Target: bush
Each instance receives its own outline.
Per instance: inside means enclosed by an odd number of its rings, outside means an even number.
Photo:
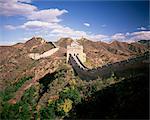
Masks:
[[[69,99],[65,99],[64,103],[59,107],[63,108],[64,112],[67,113],[72,109],[72,102],[73,104],[72,100]]]
[[[2,99],[2,101],[7,101],[11,98],[13,97],[14,93],[15,92],[28,80],[29,80],[33,77],[23,77],[25,78],[21,78],[19,81],[19,82],[9,86],[4,90],[0,92],[0,96]]]
[[[77,88],[76,88],[72,86],[71,87],[67,87],[61,92],[60,93],[60,98],[64,99],[63,100],[68,98],[74,102],[76,104],[80,102],[81,102],[81,98],[80,93]]]
[[[18,81],[18,82],[13,85],[13,86],[16,92],[18,89],[19,88],[28,80],[32,79],[32,77],[24,77],[22,78]]]
[[[67,116],[70,114],[68,114],[71,109],[72,109],[73,103],[74,105],[79,103],[80,101],[81,103],[81,98],[79,90],[75,87],[76,83],[77,82],[73,81],[69,83],[69,87],[65,87],[59,94],[59,99],[56,100],[50,99],[47,101],[47,107],[41,109],[40,112],[41,119],[55,119],[57,117],[64,118],[62,117]]]
[[[1,117],[0,118],[3,119],[26,119],[24,120],[28,119],[32,119],[31,118],[33,115],[35,111],[35,108],[37,100],[35,96],[34,95],[35,89],[36,88],[32,87],[26,91],[23,96],[21,100],[17,103],[13,105],[10,104],[4,101],[2,103],[2,111],[0,113]]]
[[[1,118],[2,119],[26,119],[24,120],[29,119],[30,119],[31,113],[30,114],[29,104],[27,103],[18,103],[14,105],[11,105],[7,103],[3,103],[3,109],[1,113],[0,112]]]
[[[40,111],[40,118],[43,119],[54,119],[56,115],[55,116],[55,111],[54,106],[49,106],[45,108],[42,108]]]

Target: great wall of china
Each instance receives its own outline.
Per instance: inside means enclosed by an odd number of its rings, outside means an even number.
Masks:
[[[76,45],[75,43],[70,47],[73,47],[73,49],[70,49],[67,55],[67,63],[69,63],[72,67],[77,75],[83,80],[90,81],[88,80],[104,79],[109,77],[113,74],[111,73],[115,73],[116,76],[121,77],[125,76],[127,74],[124,72],[132,69],[134,70],[137,68],[139,68],[147,66],[146,62],[143,62],[149,60],[149,51],[139,56],[125,60],[118,62],[110,64],[107,64],[103,66],[91,69],[88,68],[81,62],[86,60],[86,56],[83,52],[83,50],[82,46],[80,50],[76,49],[76,48],[80,47],[79,45],[75,46]],[[34,78],[31,80],[26,82],[16,93],[15,97],[9,100],[9,103],[13,104],[17,104],[15,103],[20,100],[25,90],[29,89],[32,85],[36,83],[39,79]],[[59,46],[58,48],[54,43],[55,48],[52,49],[43,53],[44,54],[37,54],[36,59],[35,56],[36,53],[30,54],[29,55],[30,58],[36,60],[43,58],[49,57],[50,56],[59,50]],[[40,76],[40,78],[44,77],[45,74]],[[51,73],[50,71],[47,73]],[[54,71],[57,69],[55,68],[56,69],[52,71]]]
[[[59,47],[55,48],[54,48],[43,53],[44,54],[35,53],[31,53],[28,55],[31,59],[36,60],[43,58],[46,58],[50,56],[59,50]]]
[[[115,73],[115,74],[120,77],[125,75],[125,73],[123,71],[130,69],[134,69],[139,68],[146,65],[144,62],[144,61],[149,59],[149,52],[147,52],[142,55],[132,58],[118,62],[110,64],[107,64],[103,66],[91,69],[89,69],[86,67],[84,65],[80,60],[77,55],[75,56],[74,56],[70,54],[69,61],[70,65],[72,66],[74,70],[77,74],[82,80],[92,80],[100,78],[102,79],[110,77],[113,74],[111,73]]]
[[[29,57],[34,60],[38,60],[42,58],[46,58],[52,55],[59,50],[59,46],[57,46],[54,42],[50,42],[50,45],[51,43],[54,47],[54,48],[47,51],[41,54],[37,53],[32,53],[28,54],[28,58]],[[42,40],[41,43],[42,44],[45,42],[47,42]],[[36,38],[35,37],[35,39],[36,39]],[[35,46],[34,45],[34,47],[35,47]],[[37,46],[36,45],[36,47],[37,47]],[[32,49],[33,49],[33,48],[32,47]]]

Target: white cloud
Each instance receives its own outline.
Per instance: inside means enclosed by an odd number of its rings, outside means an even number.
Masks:
[[[142,40],[140,39],[149,40],[150,38],[150,31],[144,31],[129,33],[124,34],[122,33],[117,33],[111,36],[109,36],[101,34],[92,34],[91,32],[87,32],[79,30],[74,30],[74,29],[67,26],[61,25],[60,21],[62,20],[59,17],[66,13],[68,13],[68,11],[64,9],[61,10],[57,9],[52,9],[38,10],[38,8],[36,6],[28,4],[29,2],[30,4],[31,0],[0,0],[0,15],[10,16],[19,15],[24,16],[28,21],[22,24],[17,26],[9,25],[5,25],[5,28],[8,29],[12,30],[17,29],[24,29],[30,33],[29,37],[34,35],[37,36],[42,36],[50,40],[58,40],[58,38],[65,37],[70,37],[74,39],[78,39],[79,38],[84,37],[91,40],[98,41],[105,41],[105,42],[113,40],[124,41],[128,42]],[[85,26],[90,27],[90,24],[88,23],[84,23]],[[142,27],[139,28],[139,30],[146,30],[146,28]],[[105,23],[104,25],[101,25],[101,27],[106,27]],[[27,40],[28,38],[27,39],[23,39],[23,40]],[[31,31],[32,29],[32,33]]]
[[[26,41],[32,38],[33,37],[27,37],[23,38],[24,41]]]
[[[26,22],[22,25],[15,26],[11,25],[5,25],[5,28],[8,29],[13,29],[11,30],[15,29],[19,29],[32,30],[39,30],[36,32],[40,31],[38,32],[43,31],[52,30],[56,30],[56,31],[60,29],[60,30],[63,29],[63,31],[65,27],[57,23],[52,23],[40,21],[34,20],[36,21],[28,21]]]
[[[117,33],[111,36],[111,40],[115,40],[127,42],[132,43],[130,42],[135,42],[141,40],[150,40],[150,31],[140,31],[138,32],[127,33],[125,34],[121,33]]]
[[[17,0],[20,2],[31,3],[32,0]]]
[[[43,10],[35,11],[31,14],[28,16],[26,17],[30,20],[37,20],[49,22],[59,22],[62,20],[58,18],[60,16],[65,13],[69,13],[68,12],[67,10],[51,9],[45,9],[47,10]]]
[[[150,35],[150,31],[140,31],[138,32],[134,32],[130,34],[132,35],[144,35],[149,36]]]
[[[90,24],[88,23],[84,23],[85,26],[90,27]]]
[[[131,36],[129,40],[132,41],[146,40],[150,40],[150,31],[138,31],[140,32],[135,32],[131,33]]]
[[[122,33],[117,33],[111,36],[112,41],[113,40],[123,40],[127,37]]]
[[[56,27],[49,33],[54,34],[56,34],[57,37],[70,37],[76,39],[80,39],[78,38],[84,37],[91,40],[98,41],[99,41],[108,37],[108,36],[100,34],[93,34],[82,31],[75,30],[69,27],[61,26],[61,25]]]
[[[65,13],[68,13],[68,11],[63,9],[63,10],[56,9],[52,9],[38,10],[38,8],[36,6],[28,4],[28,2],[31,2],[31,0],[6,0],[4,1],[0,0],[0,15],[9,16],[11,16],[18,15],[26,17],[29,20],[35,20],[47,22],[59,22],[62,20],[58,18],[58,17]]]
[[[128,31],[125,35],[125,36],[129,36],[130,34]]]
[[[90,34],[86,36],[88,37],[87,38],[94,41],[102,41],[108,38],[108,36],[107,35],[97,34]]]
[[[49,28],[47,27],[51,24],[47,22],[37,21],[29,21],[27,22],[22,25],[15,26],[11,25],[5,25],[5,28],[10,30],[19,29],[33,30],[39,30],[47,28]]]
[[[26,3],[31,1],[29,0],[0,0],[0,12],[1,10],[0,15],[8,16],[19,15],[21,15],[22,16],[31,14],[32,12],[37,10],[37,7]]]
[[[75,39],[79,38],[83,36],[86,36],[86,32],[82,31],[78,31],[73,29],[72,28],[59,25],[60,26],[55,27],[51,32],[53,34],[55,34],[59,37],[71,37]]]
[[[29,21],[20,26],[17,27],[19,28],[32,29],[43,29],[41,28],[45,29],[44,28],[49,26],[50,24],[46,22],[36,21]]]
[[[146,28],[144,27],[140,27],[136,29],[140,30],[146,30]]]
[[[16,29],[16,27],[11,25],[5,25],[4,27],[7,29],[12,30]]]
[[[27,3],[32,1],[30,0],[11,0],[11,2],[10,2],[7,0],[6,1],[1,3],[2,4],[5,6],[0,8],[3,12],[0,14],[8,16],[18,15],[21,15],[27,18],[30,21],[28,21],[21,25],[16,26],[10,25],[5,25],[5,28],[13,30],[16,29],[35,30],[32,34],[39,34],[44,36],[47,35],[52,36],[57,38],[60,37],[71,37],[76,39],[77,38],[85,37],[89,39],[100,40],[106,37],[105,35],[101,35],[101,34],[96,35],[89,33],[87,33],[83,31],[75,30],[69,27],[61,25],[61,24],[58,23],[62,20],[59,18],[58,17],[66,13],[68,13],[68,11],[64,9],[62,10],[56,9],[52,9],[38,10],[37,7],[29,4]],[[84,23],[85,26],[89,27],[91,25],[88,23]]]

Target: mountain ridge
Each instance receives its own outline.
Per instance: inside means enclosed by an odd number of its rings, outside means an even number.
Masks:
[[[40,59],[36,61],[28,57],[29,52],[30,53],[38,53],[42,54],[42,53],[51,49],[55,48],[55,46],[50,42],[48,42],[42,38],[38,37],[34,37],[24,43],[18,43],[14,45],[10,46],[0,46],[0,76],[1,81],[0,82],[0,87],[1,89],[10,84],[15,82],[20,78],[24,76],[29,76],[34,75],[35,71],[38,71],[38,73],[43,74],[45,73],[46,69],[50,69],[51,67],[50,68],[46,67],[47,65],[52,66],[55,68],[59,63],[65,64],[66,59],[66,55],[67,49],[66,50],[67,45],[70,45],[73,40],[74,39],[68,38],[62,38],[56,42],[55,43],[56,45],[60,47],[60,49],[55,53],[51,56],[47,58]],[[137,55],[143,53],[149,49],[145,46],[145,45],[137,43],[130,43],[132,44],[116,41],[109,44],[104,42],[98,41],[99,42],[94,42],[85,38],[84,38],[76,40],[82,45],[83,45],[84,51],[86,54],[87,61],[84,63],[87,67],[91,68],[101,66],[108,63],[112,63],[126,59]]]

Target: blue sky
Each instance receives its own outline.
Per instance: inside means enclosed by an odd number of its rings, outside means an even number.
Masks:
[[[95,41],[102,41],[109,42],[114,40],[125,41],[129,42],[136,41],[140,39],[150,39],[150,32],[148,28],[149,26],[149,5],[148,1],[98,1],[100,0],[92,1],[88,1],[84,0],[82,1],[76,0],[71,1],[67,0],[63,1],[53,0],[6,0],[4,1],[0,0],[0,10],[2,11],[0,14],[0,27],[1,25],[0,34],[0,44],[13,44],[19,42],[23,42],[27,40],[33,36],[40,36],[49,41],[56,41],[62,37],[71,37],[75,39],[82,37],[82,36]]]

